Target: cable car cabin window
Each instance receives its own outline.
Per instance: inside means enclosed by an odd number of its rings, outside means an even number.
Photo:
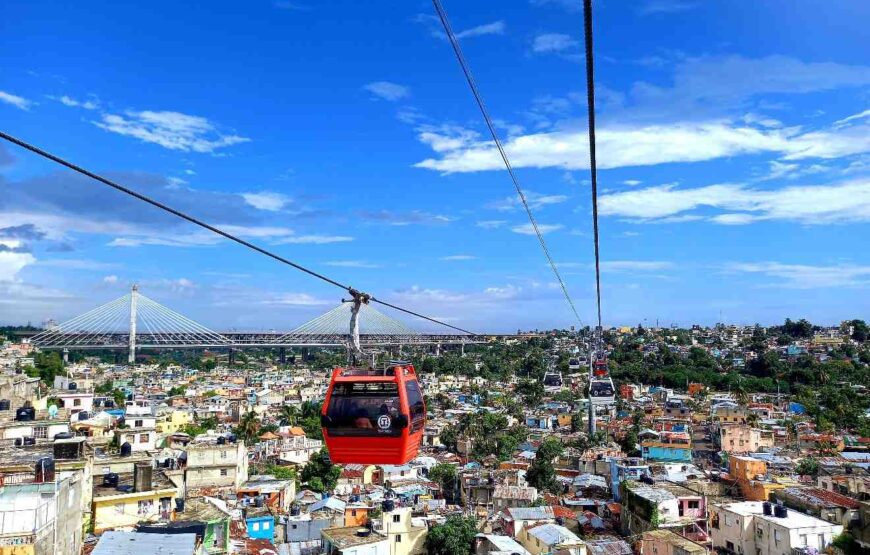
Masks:
[[[408,381],[406,384],[407,399],[411,418],[411,433],[416,432],[425,426],[425,406],[422,393],[420,389],[419,384],[415,381]]]
[[[332,436],[347,436],[392,437],[401,435],[402,429],[399,425],[400,407],[398,385],[393,382],[347,382],[335,384],[327,412],[328,420],[324,425]]]

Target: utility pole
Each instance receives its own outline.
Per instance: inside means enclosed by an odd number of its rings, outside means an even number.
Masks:
[[[135,363],[136,339],[137,303],[138,291],[138,285],[134,284],[131,290],[130,313],[129,338],[129,349],[128,362],[131,366]]]

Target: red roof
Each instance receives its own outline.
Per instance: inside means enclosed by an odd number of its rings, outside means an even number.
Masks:
[[[841,494],[819,488],[809,488],[807,492],[811,496],[823,501],[836,505],[842,506],[853,510],[860,508],[860,504],[857,500]]]

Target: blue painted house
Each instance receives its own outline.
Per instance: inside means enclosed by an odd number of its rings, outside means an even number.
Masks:
[[[248,537],[254,539],[265,539],[273,541],[274,537],[274,530],[275,526],[274,517],[265,510],[260,510],[254,511],[252,507],[248,512],[248,514],[245,519],[247,529]]]

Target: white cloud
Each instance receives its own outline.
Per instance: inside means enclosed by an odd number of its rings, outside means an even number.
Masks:
[[[410,95],[410,89],[407,87],[396,83],[385,81],[379,81],[366,84],[363,88],[377,97],[390,101],[398,101]]]
[[[0,90],[0,102],[9,104],[19,109],[27,111],[34,105],[34,102],[23,97],[19,96]]]
[[[758,274],[777,279],[777,285],[787,287],[802,289],[831,288],[840,287],[870,287],[870,266],[843,264],[823,266],[818,265],[788,264],[776,262],[763,262],[761,263],[732,263],[725,266],[726,270],[732,272]]]
[[[16,239],[0,239],[0,282],[6,282],[17,281],[19,272],[27,266],[35,263],[36,259],[31,253],[26,251],[22,242]]]
[[[535,231],[531,223],[528,223],[520,225],[514,226],[510,229],[515,233],[529,235],[534,235]],[[537,227],[541,234],[545,234],[562,229],[565,227],[561,224],[537,224]]]
[[[633,180],[625,180],[621,182],[624,184],[630,186],[635,186],[639,185],[643,182],[639,180],[635,180],[631,179]]]
[[[527,203],[533,209],[539,209],[545,206],[563,203],[570,198],[566,195],[546,195],[531,191],[526,191],[525,195]],[[508,211],[521,208],[522,204],[517,195],[512,195],[500,200],[486,204],[486,208],[501,211]]]
[[[172,188],[177,188],[188,183],[185,179],[172,176],[170,176],[165,179],[168,183],[167,187]]]
[[[445,256],[438,259],[444,261],[464,261],[473,260],[478,257],[471,255],[465,255],[459,254],[461,255],[455,255]]]
[[[119,281],[119,279],[117,275],[108,275],[103,278],[103,283],[111,285],[117,284]]]
[[[353,241],[355,238],[348,236],[326,235],[299,235],[280,239],[272,243],[277,244],[325,244],[347,242]]]
[[[604,169],[653,165],[680,162],[698,162],[739,155],[762,153],[781,154],[785,160],[813,158],[835,158],[870,152],[870,126],[857,126],[841,129],[800,133],[798,129],[763,129],[735,126],[723,121],[701,123],[675,123],[667,125],[615,126],[602,128],[597,131],[598,167]],[[583,169],[588,168],[588,139],[585,131],[556,131],[513,137],[504,144],[513,167]],[[426,159],[414,166],[449,173],[471,172],[503,169],[503,162],[491,142],[478,139],[471,134],[441,133],[431,131],[417,137],[442,157]]]
[[[380,266],[376,264],[370,262],[358,260],[342,260],[340,261],[331,261],[325,262],[325,265],[335,267],[358,268],[366,269],[370,269],[379,268]]]
[[[58,97],[49,97],[58,101],[67,106],[72,107],[79,107],[88,110],[95,110],[99,108],[99,104],[94,100],[90,99],[82,101],[80,101],[66,95]]]
[[[679,188],[674,185],[664,185],[605,195],[599,199],[599,211],[604,216],[619,216],[640,221],[686,221],[685,218],[700,219],[706,216],[688,213],[701,208],[722,210],[726,212],[709,217],[712,222],[732,225],[749,223],[761,220],[777,220],[794,221],[809,224],[825,224],[870,221],[870,181],[856,180],[831,185],[795,186],[771,190],[754,188],[736,184],[722,184],[693,188]]]
[[[505,29],[505,22],[500,20],[490,23],[484,24],[463,30],[455,34],[456,38],[461,39],[478,36],[491,35],[500,35],[504,33]]]
[[[667,13],[676,13],[689,10],[696,7],[697,3],[684,0],[646,0],[638,9],[638,13],[642,15],[660,14]]]
[[[142,141],[157,144],[167,149],[187,152],[212,153],[219,149],[238,144],[249,142],[249,138],[233,134],[226,135],[219,132],[214,124],[206,118],[170,111],[126,111],[124,115],[110,114],[102,114],[101,120],[93,123],[104,130],[122,135],[136,138]]]
[[[317,298],[307,293],[282,293],[263,301],[267,304],[295,306],[318,306],[335,304],[331,301]]]
[[[264,191],[256,193],[242,193],[241,195],[247,204],[260,210],[269,211],[279,211],[291,202],[290,197],[280,193]]]
[[[870,108],[862,112],[852,115],[834,122],[833,126],[837,128],[841,127],[845,127],[853,122],[863,120],[870,118]]]
[[[560,33],[546,33],[535,36],[532,45],[532,51],[536,53],[543,53],[562,52],[568,50],[572,50],[578,47],[579,43],[569,35]]]
[[[508,222],[504,220],[485,220],[483,221],[478,221],[474,224],[478,227],[485,229],[495,229],[504,226]]]

